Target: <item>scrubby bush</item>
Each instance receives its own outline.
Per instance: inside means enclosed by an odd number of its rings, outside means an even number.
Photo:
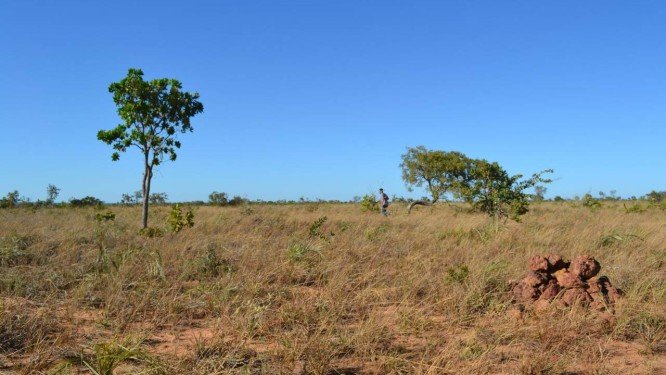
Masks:
[[[100,207],[104,205],[103,201],[99,199],[92,196],[87,196],[85,197],[80,199],[74,198],[69,199],[69,204],[73,207],[100,206]]]
[[[115,213],[112,212],[108,210],[105,212],[100,212],[95,214],[95,221],[99,222],[103,222],[114,221],[116,216]]]
[[[378,212],[379,210],[379,203],[375,196],[371,194],[367,194],[362,197],[360,204],[361,204],[361,210],[364,212]]]
[[[589,208],[593,210],[601,207],[601,201],[598,199],[594,198],[591,194],[588,193],[583,196],[582,201],[582,205]]]
[[[172,231],[176,233],[182,230],[183,228],[188,227],[190,228],[194,226],[194,222],[193,221],[194,215],[191,209],[186,212],[184,217],[181,209],[179,204],[176,204],[172,209],[167,220],[169,227]]]
[[[142,228],[139,232],[140,235],[150,238],[159,237],[163,236],[164,233],[162,229],[153,227],[149,227],[145,228]]]

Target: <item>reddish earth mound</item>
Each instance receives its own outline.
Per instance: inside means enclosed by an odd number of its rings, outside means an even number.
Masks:
[[[622,291],[612,286],[607,276],[595,277],[599,272],[602,266],[593,257],[586,255],[579,256],[570,262],[565,262],[560,255],[550,254],[545,256],[534,255],[529,262],[529,271],[524,278],[517,282],[512,289],[513,296],[516,301],[526,303],[539,302],[535,305],[540,308],[544,308],[555,302],[564,306],[579,304],[599,310],[603,310],[612,306],[618,298],[622,297]]]

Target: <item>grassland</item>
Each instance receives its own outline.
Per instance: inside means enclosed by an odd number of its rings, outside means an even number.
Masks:
[[[401,205],[392,205],[389,219],[361,211],[357,205],[300,204],[287,206],[195,207],[195,227],[153,238],[138,235],[140,207],[109,207],[117,218],[107,222],[95,221],[96,209],[7,209],[0,212],[0,373],[78,373],[311,374],[651,374],[666,373],[664,334],[666,318],[666,211],[654,209],[629,214],[616,202],[592,211],[573,202],[535,204],[522,222],[493,226],[485,216],[448,206],[420,209],[408,216]],[[626,293],[613,312],[597,313],[578,307],[519,311],[511,301],[507,281],[522,276],[532,254],[557,252],[568,258],[587,253],[600,260],[603,274]],[[164,227],[169,207],[151,207],[151,224]]]

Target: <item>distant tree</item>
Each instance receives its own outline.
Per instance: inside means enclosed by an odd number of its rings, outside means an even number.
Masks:
[[[18,191],[14,189],[14,191],[9,192],[4,198],[0,199],[0,208],[12,208],[17,206],[20,201],[20,196]]]
[[[232,206],[236,206],[241,205],[247,203],[247,200],[243,198],[240,196],[235,196],[230,200],[228,201],[228,205]]]
[[[553,200],[553,201],[558,202],[566,201],[565,200],[565,199],[558,195],[554,197]]]
[[[553,171],[549,169],[534,174],[528,179],[522,180],[522,175],[510,175],[496,162],[491,162],[481,159],[475,159],[470,164],[469,179],[464,185],[460,194],[466,202],[471,203],[473,207],[497,219],[508,218],[519,222],[521,216],[528,212],[529,203],[528,199],[532,197],[524,191],[538,185],[552,182],[542,176]]]
[[[52,184],[47,185],[47,196],[46,203],[50,205],[52,205],[58,197],[60,190],[59,188]]]
[[[651,203],[659,203],[666,198],[666,191],[660,191],[652,190],[650,193],[646,194],[645,198]]]
[[[402,173],[402,177],[409,191],[412,191],[414,187],[421,187],[425,185],[431,197],[430,203],[435,203],[445,194],[449,192],[456,192],[460,191],[461,184],[466,179],[467,165],[468,160],[464,154],[454,151],[450,152],[434,150],[429,150],[422,146],[416,146],[418,147],[408,148],[406,153],[402,155],[402,161],[401,165]]]
[[[136,202],[135,198],[131,195],[129,194],[123,193],[121,197],[121,199],[120,203],[124,205],[134,205]]]
[[[74,198],[70,198],[69,202],[71,206],[76,207],[97,206],[102,206],[105,204],[101,200],[92,196],[87,196],[85,197],[80,199]]]
[[[552,169],[533,174],[531,178],[523,180],[521,175],[510,175],[497,162],[489,162],[483,159],[472,159],[459,152],[452,152],[429,150],[422,146],[412,148],[408,148],[408,152],[402,156],[403,161],[401,165],[403,173],[403,178],[409,190],[416,186],[426,186],[432,197],[432,203],[437,202],[444,194],[449,193],[471,204],[474,208],[487,214],[497,219],[508,217],[518,222],[520,216],[528,211],[529,199],[534,197],[524,191],[541,184],[551,183],[551,180],[542,176],[547,173],[552,173]],[[416,204],[425,204],[422,202],[411,202],[409,209]]]
[[[176,151],[182,145],[177,139],[177,133],[185,133],[193,131],[190,121],[191,117],[203,112],[203,105],[198,101],[199,93],[190,93],[182,90],[182,85],[178,80],[164,78],[147,81],[143,80],[143,72],[139,69],[129,69],[127,76],[120,81],[110,85],[109,90],[117,107],[122,123],[110,130],[100,130],[97,135],[98,139],[113,147],[112,161],[117,161],[121,153],[134,146],[142,152],[144,169],[142,187],[142,198],[143,202],[142,221],[143,229],[148,227],[148,207],[153,169],[164,161],[165,156],[174,162],[177,157]]]
[[[209,203],[213,205],[217,205],[221,206],[229,204],[228,203],[227,193],[221,192],[213,191],[209,196]]]
[[[151,193],[149,197],[149,199],[150,203],[155,204],[164,204],[166,203],[168,199],[168,195],[165,193]]]
[[[535,192],[534,197],[534,201],[540,202],[544,201],[546,192],[547,192],[547,188],[546,187],[541,185],[538,185],[534,187]]]

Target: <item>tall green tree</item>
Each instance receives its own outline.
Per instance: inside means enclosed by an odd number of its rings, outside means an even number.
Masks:
[[[546,174],[554,171],[549,169],[534,174],[529,178],[524,180],[522,174],[511,175],[496,162],[489,162],[483,159],[471,159],[468,164],[469,172],[469,178],[459,192],[460,196],[477,210],[483,212],[496,219],[509,218],[516,221],[520,221],[520,217],[529,211],[529,200],[534,196],[525,191],[539,184],[547,184],[552,180],[542,177]]]
[[[546,170],[535,174],[530,178],[524,180],[522,175],[511,175],[496,162],[489,162],[483,159],[473,159],[459,152],[451,152],[425,149],[424,145],[412,148],[408,148],[407,153],[402,156],[402,175],[408,189],[425,186],[432,197],[431,202],[417,201],[410,204],[409,211],[416,204],[429,205],[437,202],[446,194],[450,194],[454,197],[459,198],[470,204],[473,208],[497,219],[510,217],[518,222],[520,216],[528,212],[529,200],[532,196],[524,191],[537,185],[552,182],[542,176],[546,173],[551,173],[553,170]]]
[[[448,192],[457,192],[461,184],[465,182],[467,178],[467,165],[468,159],[464,154],[454,151],[450,152],[435,150],[429,150],[423,146],[408,148],[406,153],[402,155],[402,161],[401,165],[403,179],[405,182],[409,191],[412,191],[414,187],[421,187],[425,185],[431,197],[431,203],[435,203]]]
[[[112,161],[118,161],[121,153],[132,147],[138,148],[142,154],[144,170],[142,185],[142,198],[143,202],[142,221],[143,229],[148,227],[148,209],[152,176],[154,167],[159,165],[166,159],[175,161],[177,157],[176,151],[182,146],[177,137],[178,133],[193,132],[190,119],[203,111],[203,105],[199,100],[199,94],[183,91],[181,82],[175,79],[161,78],[148,81],[144,80],[142,69],[129,69],[127,76],[120,81],[110,84],[109,89],[122,122],[112,129],[99,131],[96,138],[113,147]]]

